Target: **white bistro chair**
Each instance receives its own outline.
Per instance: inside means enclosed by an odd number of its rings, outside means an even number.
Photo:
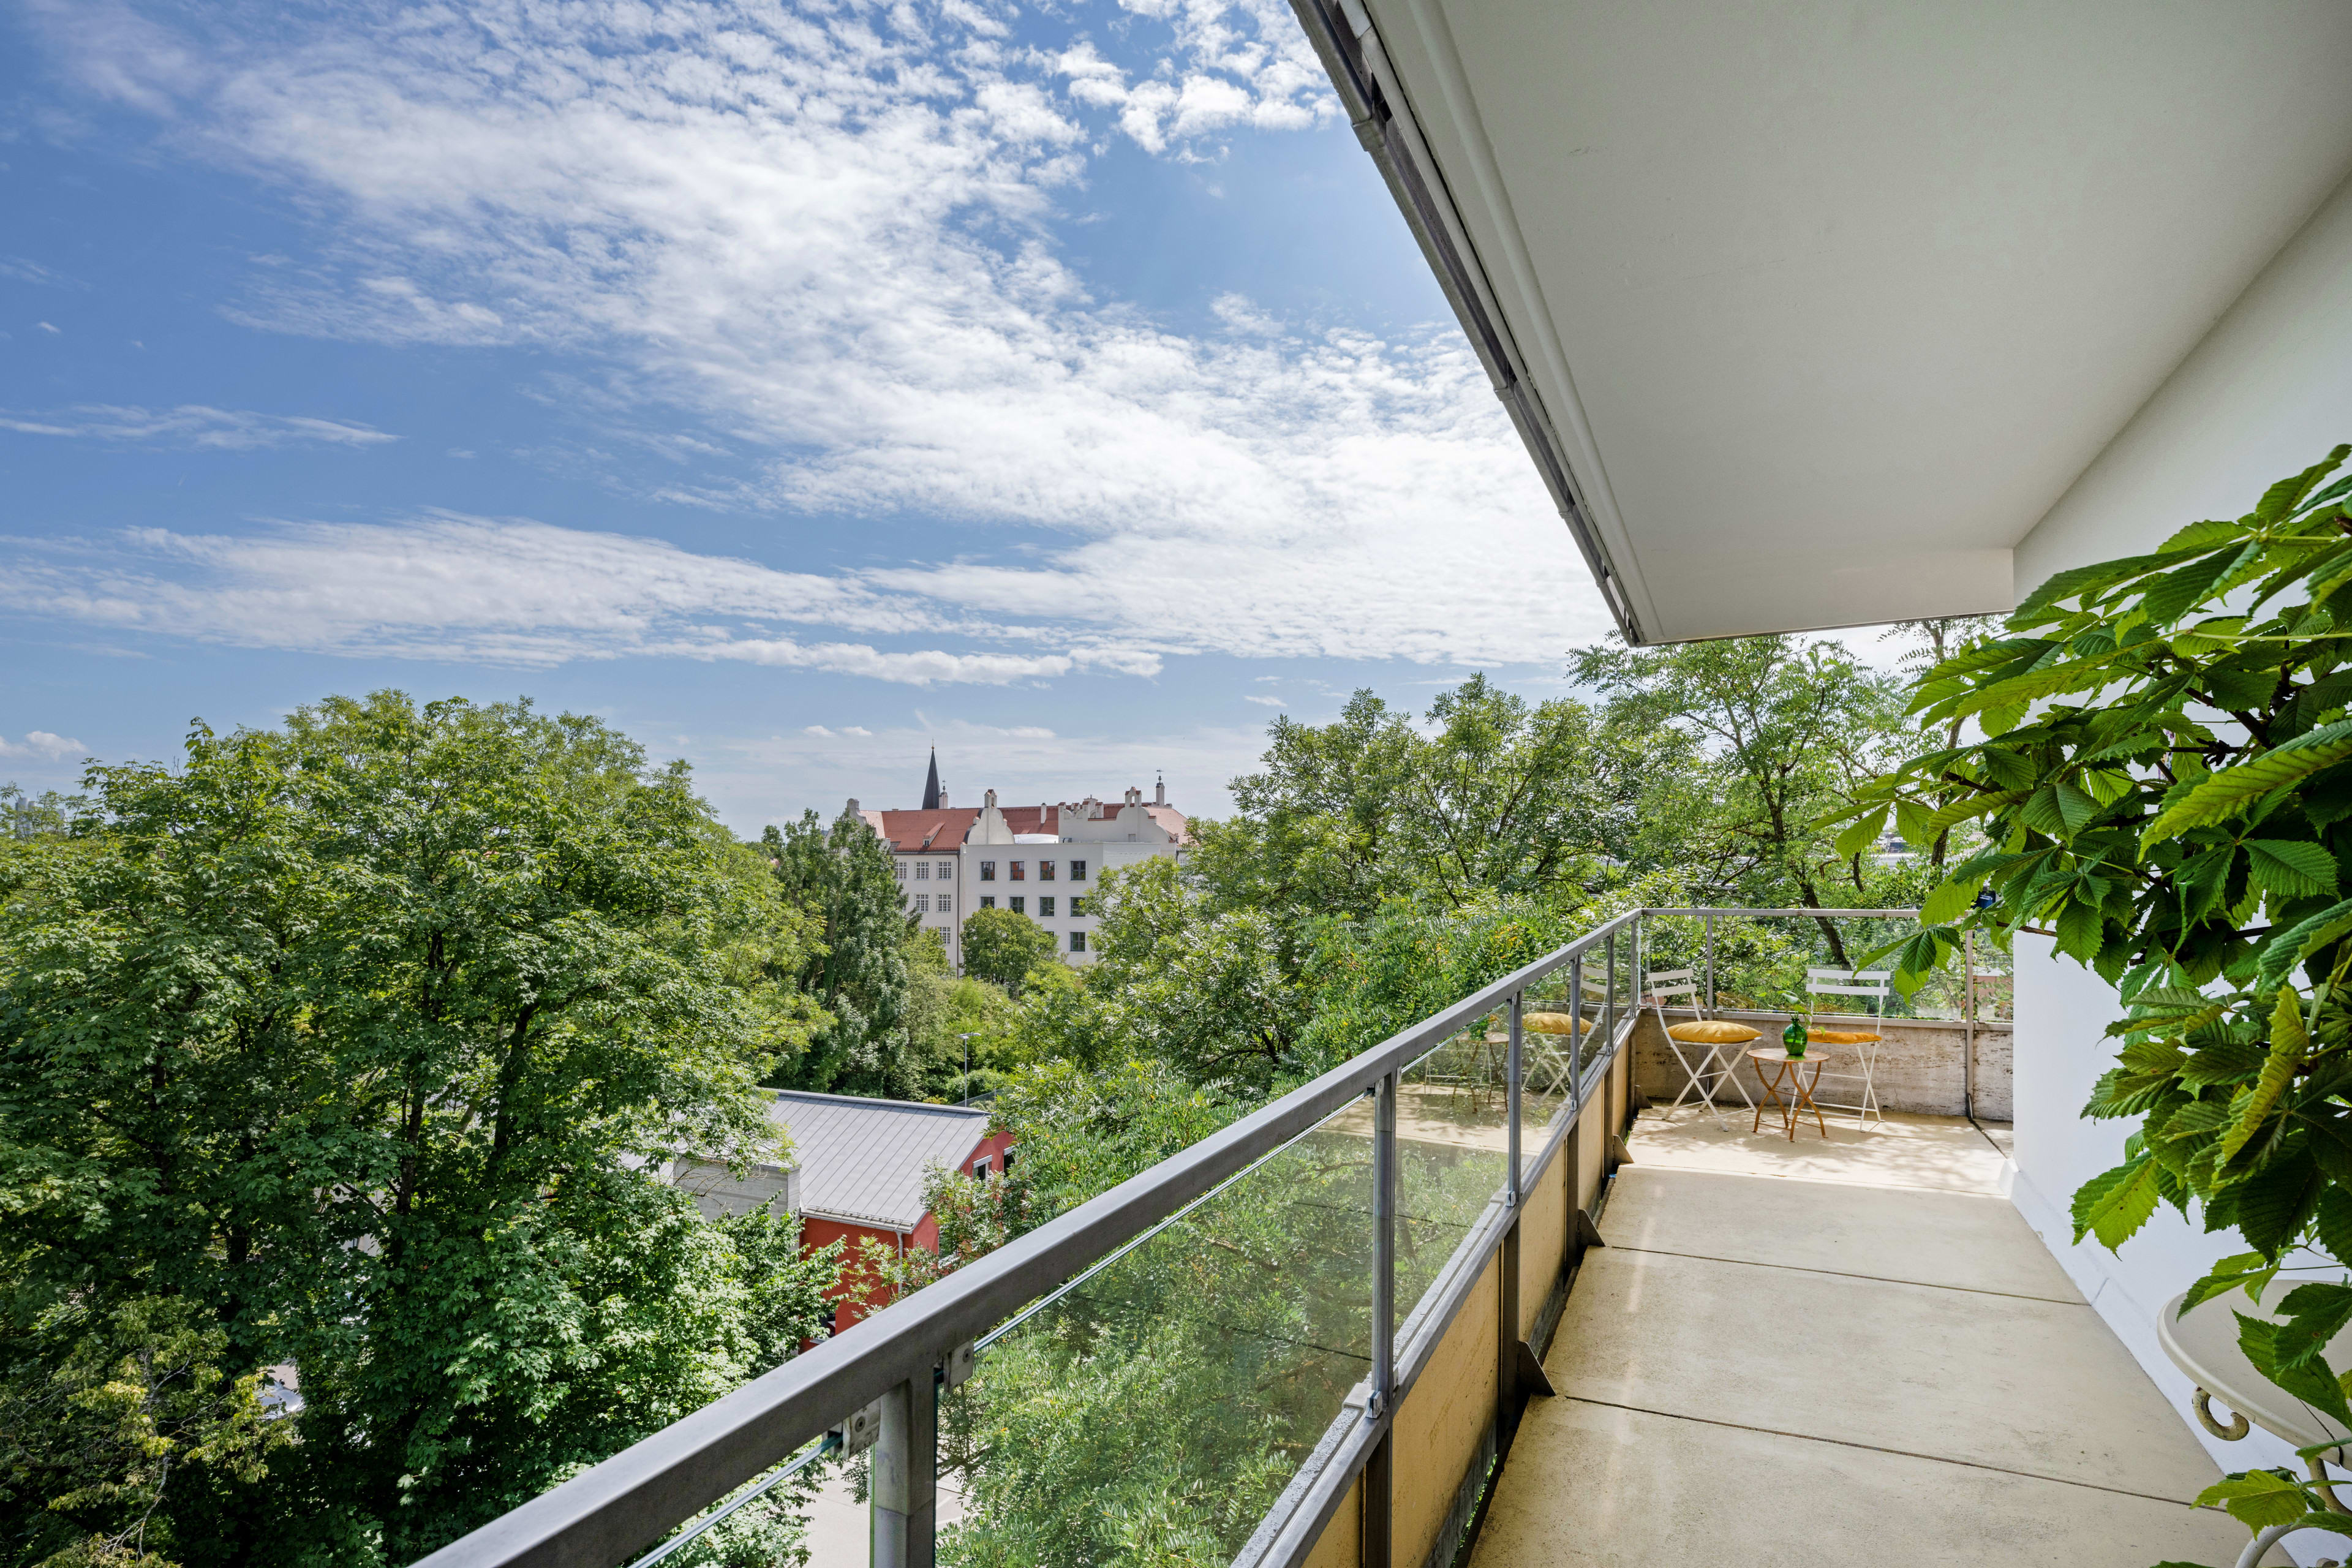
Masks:
[[[1759,1037],[1757,1030],[1724,1020],[1709,1019],[1699,997],[1694,972],[1688,968],[1648,973],[1643,1002],[1655,1013],[1668,1047],[1686,1074],[1686,1082],[1668,1110],[1676,1110],[1695,1095],[1721,1125],[1723,1109],[1716,1104],[1715,1094],[1727,1083],[1740,1096],[1744,1108],[1753,1110],[1754,1102],[1737,1073],[1740,1047]],[[1669,1025],[1664,1010],[1670,1004],[1688,1009],[1694,1016],[1687,1022]]]
[[[1850,1111],[1856,1115],[1857,1130],[1864,1129],[1874,1115],[1883,1127],[1885,1119],[1874,1091],[1874,1068],[1883,1042],[1879,1029],[1889,993],[1891,972],[1821,968],[1807,969],[1807,1028],[1810,1042],[1853,1049],[1859,1071],[1821,1070],[1819,1082],[1856,1084],[1854,1101],[1815,1099],[1821,1109]],[[1866,1000],[1868,1028],[1843,1029],[1816,1027],[1814,1018],[1822,995]],[[1851,1005],[1835,1005],[1836,1013],[1851,1013],[1858,1010]]]

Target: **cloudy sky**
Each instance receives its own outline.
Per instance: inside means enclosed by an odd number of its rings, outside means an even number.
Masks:
[[[1564,532],[1282,0],[907,0],[896,5],[470,0],[465,5],[0,1],[0,780],[66,784],[84,757],[168,757],[190,721],[266,724],[304,700],[384,686],[594,710],[696,769],[729,821],[746,830],[804,805],[911,805],[934,742],[952,795],[1053,800],[1167,777],[1172,800],[1215,812],[1275,711],[1323,718],[1359,684],[1413,704],[1479,668],[1532,691],[1554,689],[1564,651],[1606,626]]]

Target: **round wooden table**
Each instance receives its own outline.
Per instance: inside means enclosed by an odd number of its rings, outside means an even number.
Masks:
[[[1812,1094],[1829,1054],[1817,1048],[1809,1049],[1802,1057],[1791,1057],[1783,1047],[1750,1049],[1748,1053],[1767,1099],[1758,1104],[1750,1132],[1760,1131],[1761,1115],[1768,1104],[1782,1112],[1785,1133],[1791,1142],[1801,1112],[1811,1109],[1824,1139],[1827,1135],[1826,1123]],[[1803,1069],[1810,1065],[1813,1069],[1809,1079]],[[1790,1098],[1783,1099],[1780,1089],[1788,1089]]]

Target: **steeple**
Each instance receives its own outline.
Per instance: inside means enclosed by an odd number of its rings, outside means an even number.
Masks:
[[[923,796],[922,810],[936,810],[940,808],[942,804],[942,794],[934,746],[931,752],[928,775]]]

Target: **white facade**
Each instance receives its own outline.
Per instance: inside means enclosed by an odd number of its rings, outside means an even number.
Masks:
[[[1024,914],[1053,935],[1055,953],[1067,963],[1083,966],[1093,962],[1097,920],[1089,905],[1105,870],[1156,857],[1178,858],[1188,842],[1186,818],[1167,804],[1163,784],[1148,802],[1139,788],[1131,788],[1115,804],[1090,795],[1082,801],[1002,806],[992,789],[980,807],[858,812],[891,845],[907,910],[941,936],[951,963],[961,967],[960,935],[962,919],[984,908],[1008,909]]]
[[[2017,549],[2020,595],[2061,569],[2147,551],[2187,521],[2242,515],[2273,480],[2306,467],[2352,434],[2352,184],[2339,189],[2227,312]],[[2070,1200],[2082,1182],[2118,1163],[2133,1122],[2082,1121],[2078,1111],[2115,1051],[2103,1028],[2121,1012],[2115,991],[2074,962],[2054,955],[2049,939],[2020,936],[2016,954],[2015,1064],[2016,1130],[2012,1200],[2224,1469],[2298,1463],[2285,1445],[2261,1433],[2226,1446],[2206,1436],[2192,1417],[2189,1386],[2158,1349],[2152,1329],[2158,1310],[2218,1257],[2247,1250],[2236,1234],[2206,1235],[2166,1207],[2116,1253],[2071,1241]],[[2325,1538],[2312,1533],[2291,1541],[2301,1561],[2314,1561]]]

